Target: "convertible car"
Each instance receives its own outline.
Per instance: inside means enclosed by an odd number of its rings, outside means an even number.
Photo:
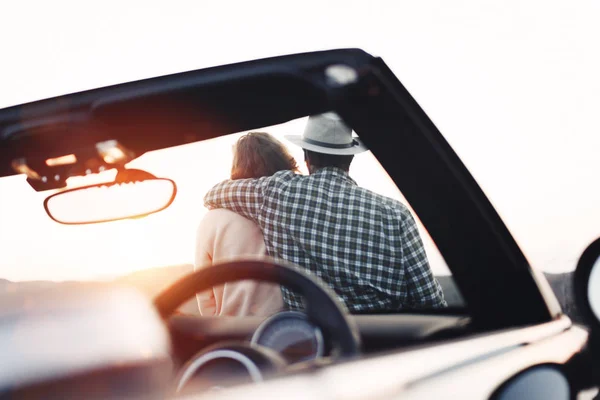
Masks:
[[[344,49],[271,58],[153,78],[56,97],[0,110],[0,194],[13,202],[0,221],[4,258],[0,316],[0,398],[219,398],[352,399],[423,398],[568,399],[592,395],[599,380],[596,338],[600,325],[600,242],[596,241],[582,254],[575,277],[576,296],[587,325],[576,325],[564,314],[544,275],[532,268],[492,205],[438,129],[382,59],[357,49]],[[163,285],[153,292],[119,278],[126,273],[163,265],[169,253],[186,246],[193,253],[193,232],[203,214],[202,195],[229,173],[232,143],[243,133],[257,129],[275,134],[301,132],[306,117],[335,111],[371,150],[350,169],[358,184],[406,203],[418,221],[432,268],[442,285],[449,307],[432,309],[399,308],[395,312],[352,314],[334,290],[300,266],[270,257],[237,259],[195,270],[188,265],[144,272],[146,281],[154,279]],[[195,295],[227,282],[251,279],[282,285],[304,296],[303,311],[283,310],[271,316],[200,316],[195,303]],[[103,271],[112,278],[99,279]]]

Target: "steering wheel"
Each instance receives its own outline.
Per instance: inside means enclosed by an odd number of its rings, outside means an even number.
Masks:
[[[349,319],[347,310],[331,289],[293,264],[267,257],[258,259],[251,259],[226,262],[198,270],[180,279],[154,299],[154,303],[159,313],[163,319],[167,319],[183,304],[194,297],[196,293],[204,291],[221,284],[242,280],[254,280],[270,282],[282,285],[302,295],[304,299],[304,314],[322,330],[331,342],[332,348],[336,350],[339,358],[350,358],[360,353],[360,338],[358,330],[353,320]]]

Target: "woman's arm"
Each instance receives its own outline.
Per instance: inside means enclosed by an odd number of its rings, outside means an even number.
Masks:
[[[202,220],[197,228],[194,263],[194,269],[195,271],[204,267],[212,266],[213,262],[212,257],[213,247],[213,243],[215,239],[215,231],[210,227],[212,218],[211,211],[209,211]],[[197,301],[200,313],[203,316],[213,316],[217,314],[217,306],[215,296],[214,289],[210,289],[196,294]]]

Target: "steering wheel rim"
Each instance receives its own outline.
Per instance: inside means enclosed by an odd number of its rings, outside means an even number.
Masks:
[[[225,283],[243,280],[256,280],[280,284],[300,293],[304,298],[304,313],[325,333],[336,343],[340,357],[348,358],[359,354],[361,343],[358,329],[353,320],[347,318],[349,314],[344,304],[340,302],[334,292],[327,286],[318,282],[317,278],[308,274],[292,264],[267,257],[261,258],[229,261],[198,270],[181,278],[165,290],[154,299],[154,304],[163,319],[167,319],[184,303],[194,297],[197,293]]]

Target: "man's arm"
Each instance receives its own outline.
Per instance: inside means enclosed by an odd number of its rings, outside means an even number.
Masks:
[[[446,307],[447,305],[440,285],[432,274],[424,247],[415,221],[410,212],[402,222],[402,241],[403,263],[407,280],[408,298],[408,302],[411,307],[420,308],[433,308]]]
[[[255,221],[257,220],[260,209],[263,203],[264,193],[270,177],[265,177],[257,179],[226,180],[218,184],[208,191],[204,198],[204,204],[208,209],[221,208],[228,209],[248,218]]]

